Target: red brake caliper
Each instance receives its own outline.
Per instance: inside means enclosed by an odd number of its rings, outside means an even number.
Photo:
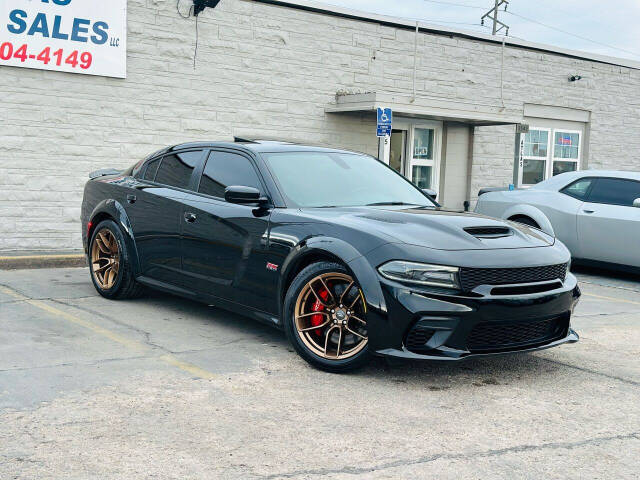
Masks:
[[[322,325],[325,321],[325,315],[319,314],[311,316],[311,326],[317,326]],[[317,312],[324,311],[325,308],[319,300],[316,300],[312,307],[312,311]],[[319,293],[320,298],[325,302],[329,297],[329,292],[323,288]],[[319,336],[322,335],[322,329],[314,330],[314,333]]]

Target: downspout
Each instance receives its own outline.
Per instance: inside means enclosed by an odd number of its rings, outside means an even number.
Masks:
[[[504,65],[505,43],[506,39],[503,35],[502,43],[501,58],[501,70],[500,74],[501,94],[501,100],[502,110],[506,109],[505,108],[504,97]]]
[[[414,58],[413,81],[413,95],[411,99],[411,103],[414,103],[416,99],[417,89],[416,83],[417,71],[417,51],[418,43],[419,27],[419,23],[417,20],[416,23],[415,37],[414,46]]]

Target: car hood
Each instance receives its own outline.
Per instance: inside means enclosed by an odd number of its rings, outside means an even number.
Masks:
[[[512,222],[492,218],[473,213],[436,208],[378,207],[342,207],[338,208],[311,208],[301,210],[305,215],[322,222],[335,224],[384,237],[389,242],[398,242],[441,250],[485,250],[547,247],[554,244],[554,238],[539,230]],[[495,229],[505,229],[509,231],[495,233]]]

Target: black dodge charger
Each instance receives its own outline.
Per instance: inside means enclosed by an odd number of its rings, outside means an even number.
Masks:
[[[86,185],[82,209],[83,240],[95,289],[105,298],[122,299],[137,296],[148,286],[241,313],[283,329],[297,352],[312,365],[330,371],[343,371],[363,365],[371,355],[434,360],[458,360],[482,355],[542,349],[579,340],[569,323],[580,294],[576,279],[569,271],[570,253],[559,241],[537,229],[514,223],[441,208],[434,199],[378,160],[364,154],[277,142],[186,143],[158,151],[124,172],[105,170],[94,172]]]

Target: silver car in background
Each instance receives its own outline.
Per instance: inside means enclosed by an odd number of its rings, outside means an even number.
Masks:
[[[481,191],[475,211],[482,214],[523,223],[542,230],[547,233],[554,235],[568,247],[575,261],[624,268],[640,269],[640,173],[632,172],[588,170],[560,174],[529,188],[516,190],[488,189]]]

